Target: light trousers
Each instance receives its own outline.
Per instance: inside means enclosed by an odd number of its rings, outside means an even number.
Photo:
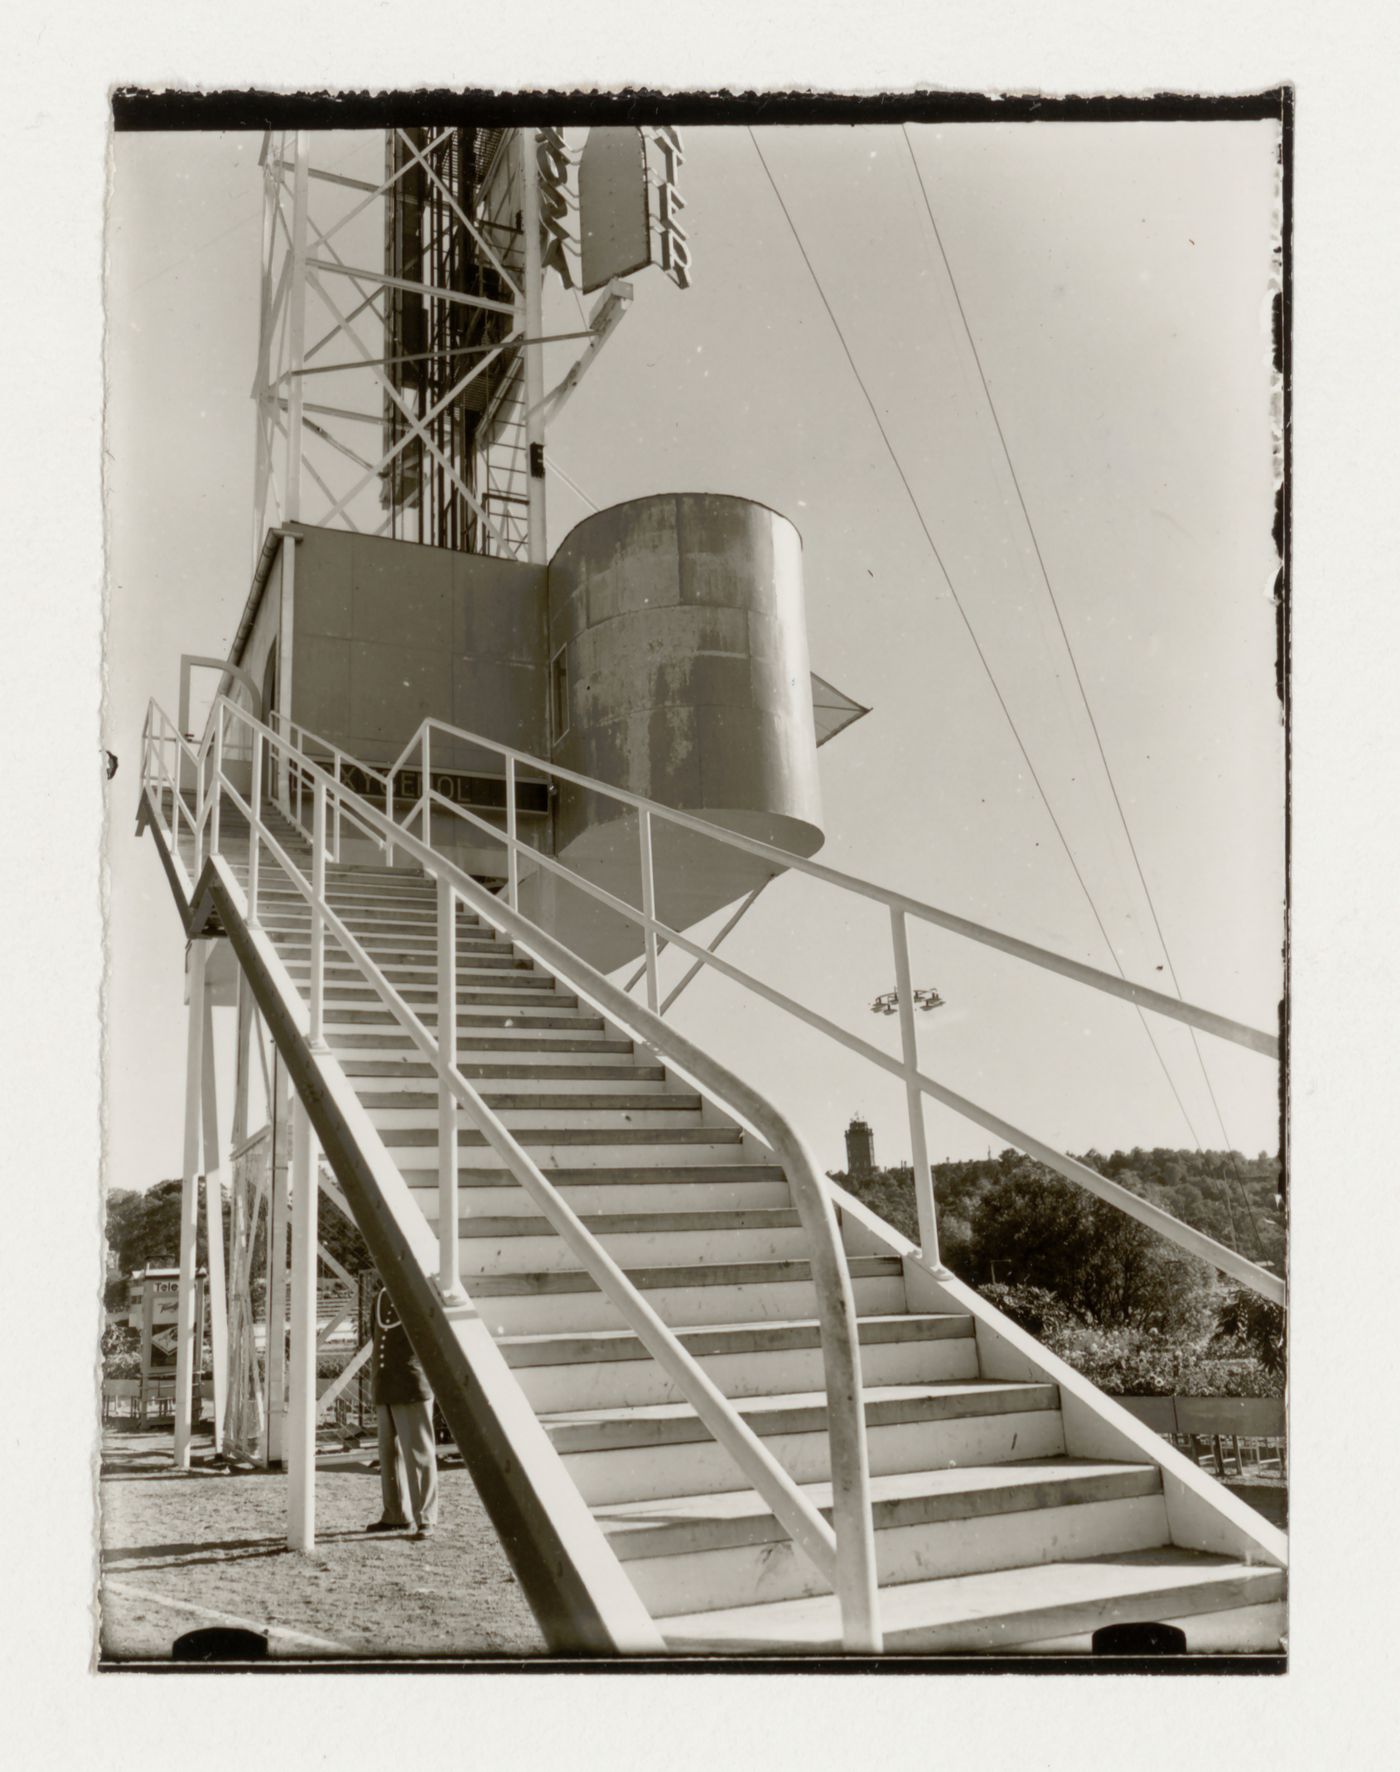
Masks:
[[[384,1520],[399,1524],[436,1525],[438,1492],[436,1451],[430,1402],[409,1402],[377,1406],[378,1446]]]

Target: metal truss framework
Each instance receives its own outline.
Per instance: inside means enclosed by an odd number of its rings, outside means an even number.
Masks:
[[[286,1459],[289,1422],[287,1331],[319,1357],[356,1314],[348,1308],[319,1309],[320,1281],[330,1279],[354,1296],[358,1280],[314,1234],[307,1252],[312,1264],[299,1319],[292,1305],[293,1216],[296,1205],[291,1160],[293,1110],[290,1083],[245,980],[236,981],[235,1081],[231,1126],[219,1090],[214,994],[205,978],[209,943],[195,941],[191,948],[186,1155],[181,1214],[180,1297],[175,1395],[175,1463],[187,1469],[191,1461],[193,1373],[198,1358],[195,1303],[196,1241],[202,1204],[206,1233],[213,1396],[212,1442],[215,1456],[279,1467]],[[337,1377],[316,1395],[311,1419],[322,1417],[362,1370],[371,1350],[366,1342],[355,1351]],[[316,1187],[349,1223],[354,1215],[323,1159],[310,1170]],[[266,1123],[249,1133],[254,1077],[260,1077]],[[252,1293],[257,1280],[265,1280],[265,1310],[256,1312]],[[221,1200],[226,1185],[231,1193],[226,1246]],[[265,1325],[261,1350],[257,1346],[258,1320]]]
[[[253,539],[255,553],[273,525],[299,521],[513,558],[543,559],[543,392],[540,342],[541,278],[537,151],[534,130],[392,129],[385,136],[385,176],[378,184],[319,163],[311,132],[268,132],[263,147],[264,198]]]

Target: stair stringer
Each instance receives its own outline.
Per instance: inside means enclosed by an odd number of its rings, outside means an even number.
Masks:
[[[610,1655],[660,1652],[663,1640],[473,1304],[447,1305],[436,1287],[437,1240],[334,1055],[309,1046],[306,1007],[265,932],[247,926],[245,897],[221,857],[215,856],[193,891],[189,933],[197,937],[213,915],[225,933],[372,1256],[401,1313],[441,1410],[551,1651]]]
[[[149,787],[143,787],[137,809],[136,834],[138,838],[149,828],[155,842],[156,850],[186,936],[191,936],[193,888],[182,860],[168,846],[159,816],[153,804]]]
[[[980,1372],[984,1378],[1015,1381],[1039,1380],[1059,1386],[1066,1453],[1083,1458],[1155,1464],[1160,1471],[1171,1543],[1184,1549],[1227,1555],[1241,1562],[1287,1568],[1287,1536],[1061,1359],[1055,1356],[975,1290],[948,1272],[937,1273],[924,1262],[917,1247],[853,1195],[831,1183],[847,1253],[898,1255],[903,1264],[910,1311],[961,1311],[973,1316]]]

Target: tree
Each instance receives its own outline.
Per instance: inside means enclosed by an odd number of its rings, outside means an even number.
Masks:
[[[133,1190],[113,1190],[108,1197],[106,1224],[109,1308],[114,1308],[125,1299],[124,1278],[146,1267],[176,1267],[179,1261],[182,1181],[178,1178],[161,1182],[143,1194]],[[357,1228],[323,1197],[318,1216],[318,1241],[352,1274],[373,1266],[368,1250]],[[266,1260],[266,1209],[261,1214],[253,1256],[253,1273],[261,1272]],[[202,1196],[196,1250],[196,1265],[207,1264],[207,1228]],[[223,1200],[223,1228],[226,1257],[229,1246],[231,1211],[227,1190]]]
[[[1286,1357],[1286,1319],[1283,1307],[1242,1287],[1235,1287],[1219,1311],[1215,1328],[1221,1336],[1242,1342],[1269,1374],[1283,1373]]]
[[[116,1190],[108,1197],[106,1232],[109,1270],[124,1277],[145,1267],[175,1267],[179,1260],[182,1181],[178,1178],[160,1182],[143,1194],[132,1190]],[[203,1264],[208,1256],[204,1215],[201,1211],[197,1244],[197,1264]],[[227,1205],[225,1201],[225,1234],[227,1238]]]
[[[1100,1322],[1171,1331],[1199,1328],[1212,1305],[1214,1284],[1210,1271],[1107,1202],[1100,1201],[1024,1158],[986,1191],[972,1218],[972,1268],[978,1283],[992,1279],[993,1262],[999,1279],[1020,1287],[1037,1287],[1051,1293],[1082,1314]]]

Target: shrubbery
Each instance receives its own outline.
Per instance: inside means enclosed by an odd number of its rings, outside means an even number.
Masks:
[[[1218,1322],[1184,1335],[1164,1334],[1160,1329],[1097,1325],[1070,1309],[1054,1294],[1040,1287],[988,1283],[978,1289],[986,1299],[1107,1394],[1117,1396],[1274,1396],[1283,1395],[1283,1365],[1271,1367],[1251,1351],[1248,1341],[1231,1330],[1222,1334],[1218,1325],[1228,1317],[1223,1309]]]
[[[1046,1346],[1109,1396],[1282,1396],[1282,1375],[1268,1373],[1260,1361],[1249,1356],[1222,1357],[1210,1350],[1181,1345],[1154,1332],[1103,1328],[1085,1324],[1045,1338]]]
[[[139,1378],[141,1373],[140,1350],[140,1333],[126,1325],[113,1323],[103,1331],[101,1347],[104,1378],[115,1379]]]

